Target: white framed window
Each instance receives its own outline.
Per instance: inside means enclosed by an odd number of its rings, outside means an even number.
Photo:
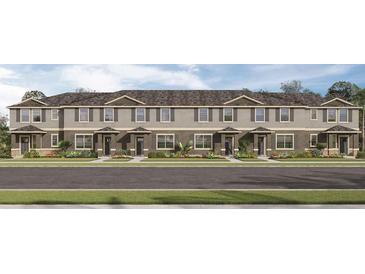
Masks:
[[[159,150],[174,150],[175,146],[175,135],[173,134],[157,134],[156,137],[156,149]]]
[[[171,109],[169,108],[161,108],[160,111],[160,121],[163,122],[170,122],[171,120]]]
[[[57,109],[51,109],[51,120],[59,120],[59,110]]]
[[[30,110],[28,109],[21,109],[20,120],[21,123],[29,123],[30,121]]]
[[[276,149],[279,150],[293,150],[294,148],[294,134],[276,134]]]
[[[348,109],[345,109],[343,108],[339,110],[339,122],[343,123],[347,123],[348,121]]]
[[[213,134],[194,134],[194,149],[197,150],[212,150],[213,144]]]
[[[93,148],[93,134],[75,134],[75,149],[78,150],[89,150]]]
[[[233,108],[223,108],[223,121],[226,122],[233,122]]]
[[[265,122],[265,108],[255,108],[255,122]]]
[[[327,122],[330,123],[336,123],[337,121],[337,109],[331,108],[329,109],[327,109]]]
[[[317,109],[311,109],[310,112],[310,120],[317,120],[318,119],[317,114]]]
[[[290,118],[290,109],[288,108],[280,108],[280,122],[289,122]]]
[[[318,134],[310,134],[310,147],[316,147],[318,143]]]
[[[51,134],[51,147],[58,147],[59,139],[59,135],[57,134]]]
[[[80,108],[79,111],[79,121],[82,122],[89,122],[89,108]]]
[[[32,122],[35,123],[40,123],[41,121],[41,109],[32,109]]]
[[[138,122],[145,122],[145,108],[136,108],[135,111],[135,121]]]
[[[199,108],[198,111],[198,121],[201,122],[208,122],[209,120],[209,109],[207,108]]]
[[[104,108],[104,122],[113,122],[114,120],[114,108]]]

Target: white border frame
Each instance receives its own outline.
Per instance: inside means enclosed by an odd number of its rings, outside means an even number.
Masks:
[[[83,108],[79,108],[79,123],[89,123],[90,121],[90,116],[89,118],[90,114],[90,108],[82,107]],[[81,109],[87,109],[88,113],[87,115],[88,119],[87,121],[81,121]]]
[[[31,136],[30,134],[28,135],[19,135],[19,147],[20,155],[25,155],[21,153],[21,144],[22,146],[21,138],[23,137],[27,137],[29,141],[28,142],[28,151],[32,150],[31,149],[30,142],[31,144]]]
[[[294,150],[295,148],[295,134],[293,133],[279,133],[275,134],[275,146],[276,150]],[[277,145],[277,137],[280,136],[286,136],[289,135],[293,136],[293,148],[278,148]],[[284,147],[285,145],[285,139],[284,141]]]
[[[284,107],[285,108],[280,108],[279,118],[280,123],[289,123],[290,121],[290,117],[291,119],[290,114],[290,108]],[[288,120],[286,121],[282,121],[282,109],[288,109]]]
[[[318,119],[318,109],[316,108],[311,108],[310,111],[310,120],[313,121],[317,121]],[[313,119],[312,116],[312,111],[316,111],[316,119]]]
[[[104,107],[104,116],[103,114],[104,118],[103,116],[104,123],[113,123],[115,122],[115,118],[114,115],[115,109],[112,107]],[[112,121],[107,121],[105,120],[106,114],[106,109],[112,109]]]
[[[31,123],[35,123],[39,124],[37,123],[42,123],[42,109],[38,108],[39,109],[33,109],[31,110],[32,114]],[[40,121],[38,122],[39,121],[34,121],[34,110],[39,110],[40,112],[40,116],[39,114],[40,118]]]
[[[310,134],[309,147],[312,148],[313,148],[317,147],[318,143],[318,134]],[[314,147],[312,144],[312,136],[316,136],[316,144]]]
[[[93,145],[94,141],[94,134],[86,133],[82,134],[75,134],[75,139],[74,137],[75,141],[75,150],[84,150],[89,151],[93,150],[94,144]],[[90,148],[77,148],[77,141],[76,143],[77,136],[91,136],[92,138],[92,143],[91,141],[92,147]],[[85,147],[85,141],[84,139],[83,144]]]
[[[59,109],[57,109],[53,108],[52,110],[51,108],[51,120],[54,121],[58,121],[59,119]],[[57,111],[57,119],[53,119],[53,111],[57,110],[55,111]]]
[[[144,107],[136,107],[135,110],[135,122],[138,123],[145,123],[146,121],[146,108]],[[138,121],[137,118],[138,117],[137,113],[137,109],[143,109],[144,113],[144,120],[142,121]]]
[[[195,133],[194,136],[194,150],[213,150],[213,134],[211,133]],[[211,147],[209,148],[197,148],[196,145],[196,136],[198,135],[211,136]]]
[[[28,108],[23,108],[25,109],[20,109],[20,123],[27,124],[29,124],[30,123],[32,118],[31,115],[31,110]],[[28,110],[28,114],[29,120],[27,121],[23,121],[22,116],[22,111],[26,111],[24,110]]]
[[[160,122],[163,123],[170,123],[171,121],[171,108],[169,107],[162,107],[164,108],[160,108]],[[169,113],[169,120],[167,121],[163,121],[162,118],[162,110],[164,109],[168,109]]]
[[[337,108],[327,108],[327,123],[337,123],[338,119],[338,112]],[[336,111],[336,115],[335,113],[336,120],[334,121],[329,121],[329,110],[334,110]]]
[[[208,123],[209,121],[210,116],[209,115],[209,108],[207,107],[202,107],[198,108],[198,122],[201,123]],[[200,118],[200,110],[202,109],[207,109],[208,113],[207,111],[207,121],[201,121]]]
[[[234,108],[232,107],[224,107],[223,110],[223,122],[226,123],[232,123],[234,120]],[[226,109],[231,109],[232,111],[232,120],[228,121],[225,120],[225,110],[228,110]]]
[[[54,148],[58,148],[59,140],[59,134],[57,133],[53,134],[51,134],[51,147]],[[53,136],[57,136],[57,144],[55,147],[53,144]]]
[[[175,150],[175,134],[173,133],[163,133],[159,134],[156,134],[156,150]],[[158,148],[158,137],[161,136],[165,136],[167,135],[172,135],[173,137],[173,148]],[[165,141],[165,146],[166,144],[166,139]]]
[[[338,122],[341,123],[349,123],[349,110],[346,108],[342,108],[338,110]],[[347,117],[346,121],[341,121],[341,111],[344,111],[342,110],[346,110],[346,119]]]
[[[265,123],[266,121],[266,108],[255,108],[255,123]],[[263,109],[264,111],[264,120],[262,121],[257,121],[256,119],[256,115],[257,109]]]

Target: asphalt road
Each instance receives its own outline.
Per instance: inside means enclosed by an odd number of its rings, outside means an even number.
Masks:
[[[266,167],[262,168],[258,167],[239,168],[235,167],[209,168],[180,168],[166,167],[162,168],[132,167],[125,168],[107,167],[53,168],[0,168],[0,189],[268,189],[328,189],[332,188],[339,189],[365,189],[365,168],[302,168],[292,167],[286,168]]]

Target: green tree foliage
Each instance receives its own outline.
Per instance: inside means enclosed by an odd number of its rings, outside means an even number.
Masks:
[[[30,98],[36,99],[38,100],[42,99],[46,97],[44,93],[40,91],[36,90],[30,90],[32,91],[27,91],[22,98],[22,101],[26,100]]]
[[[0,158],[9,158],[10,156],[10,145],[11,141],[9,132],[9,128],[7,124],[8,119],[6,116],[0,115]]]
[[[291,80],[293,81],[289,81],[282,83],[280,89],[282,90],[286,93],[300,93],[303,88],[301,82],[302,81],[296,80]]]
[[[358,86],[350,82],[343,81],[339,81],[337,82],[336,82],[329,88],[327,93],[326,96],[331,97],[338,97],[348,101],[352,101],[353,96],[355,96],[360,89]]]

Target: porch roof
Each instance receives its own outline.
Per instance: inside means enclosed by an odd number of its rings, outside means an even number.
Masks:
[[[142,127],[139,127],[131,130],[128,130],[127,133],[140,133],[142,134],[144,133],[148,134],[153,132]]]
[[[333,134],[337,133],[340,134],[353,134],[360,133],[360,131],[340,125],[336,125],[322,132],[322,133]]]
[[[47,132],[40,129],[39,128],[32,125],[27,125],[29,126],[26,126],[12,130],[11,129],[10,133],[27,134],[44,134]]]
[[[119,131],[110,127],[105,127],[96,131],[93,132],[95,133],[112,133],[119,134]]]
[[[256,128],[249,133],[272,133],[273,131],[269,129],[262,127],[258,127]]]
[[[227,127],[225,128],[216,132],[221,133],[231,133],[236,134],[241,133],[241,131],[237,129],[231,127]]]

